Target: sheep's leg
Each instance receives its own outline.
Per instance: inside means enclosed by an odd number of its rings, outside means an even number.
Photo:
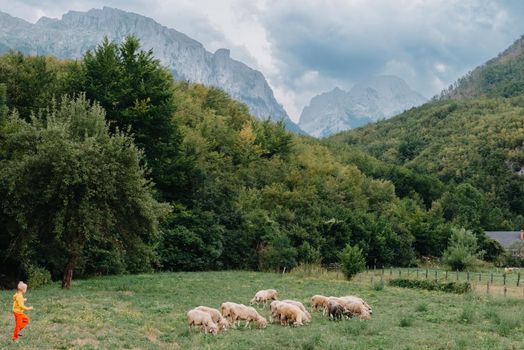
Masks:
[[[244,328],[248,328],[249,324],[250,324],[250,320],[246,320],[246,324],[245,324]]]

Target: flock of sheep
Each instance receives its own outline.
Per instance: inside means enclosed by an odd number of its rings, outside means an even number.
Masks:
[[[221,304],[220,310],[204,306],[200,306],[187,312],[188,325],[191,330],[195,326],[201,327],[205,332],[215,335],[219,332],[227,330],[230,326],[235,327],[245,320],[245,329],[253,322],[259,328],[266,328],[268,321],[259,314],[255,308],[241,304],[230,302],[225,302]],[[287,325],[291,323],[295,326],[301,326],[311,321],[311,315],[301,302],[293,300],[278,300],[278,292],[272,289],[258,291],[251,301],[251,305],[265,305],[269,301],[270,317],[270,322],[278,322],[282,325]],[[315,294],[311,299],[312,310],[320,310],[334,320],[339,320],[345,317],[350,318],[357,317],[362,320],[370,320],[372,312],[371,307],[361,298],[355,296],[329,297]]]

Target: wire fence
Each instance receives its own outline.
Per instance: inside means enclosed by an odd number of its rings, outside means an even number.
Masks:
[[[457,271],[451,271],[439,269],[421,268],[373,268],[357,275],[356,279],[362,282],[368,282],[372,284],[379,282],[386,282],[390,280],[399,278],[408,279],[431,280],[441,282],[450,282],[457,281],[470,283],[473,291],[478,294],[499,295],[510,297],[517,297],[524,298],[524,282],[520,271],[516,270],[509,272],[502,270],[483,272]]]

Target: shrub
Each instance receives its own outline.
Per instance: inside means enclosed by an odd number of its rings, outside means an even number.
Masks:
[[[31,289],[35,289],[43,286],[46,285],[51,282],[51,275],[49,271],[44,268],[39,267],[35,266],[30,266],[27,271],[28,273],[28,285]]]
[[[355,275],[365,269],[365,258],[361,248],[357,246],[352,247],[348,243],[344,250],[340,254],[340,260],[342,271],[348,280],[349,280]]]
[[[418,312],[427,312],[428,308],[428,307],[427,303],[422,302],[422,303],[417,304],[416,308],[414,309]]]
[[[413,322],[413,320],[412,318],[408,316],[405,316],[400,319],[399,327],[408,327],[412,326]]]
[[[434,291],[439,291],[451,293],[463,294],[471,291],[471,287],[470,283],[466,282],[453,282],[441,283],[437,281],[421,280],[399,279],[394,279],[389,281],[389,285],[398,287],[416,289],[422,289]]]
[[[452,229],[452,234],[449,240],[448,248],[444,252],[443,257],[443,261],[447,264],[454,270],[459,270],[461,271],[472,267],[476,264],[477,258],[481,255],[476,251],[478,250],[477,239],[475,235],[470,231],[460,228],[462,229]]]
[[[372,288],[374,289],[372,290],[378,291],[382,291],[384,289],[385,283],[382,281],[378,281],[380,282],[374,282]]]

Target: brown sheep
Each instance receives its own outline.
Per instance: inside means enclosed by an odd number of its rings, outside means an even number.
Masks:
[[[351,296],[344,296],[339,298],[350,302],[360,302],[366,306],[371,314],[372,314],[372,309],[370,305],[365,302],[362,298],[349,295]]]
[[[187,314],[188,323],[190,330],[194,326],[202,326],[206,334],[209,332],[214,335],[216,335],[218,331],[218,327],[213,321],[211,317],[208,313],[198,310],[192,309]]]
[[[214,323],[216,323],[219,328],[219,331],[225,331],[229,327],[229,323],[227,319],[222,316],[219,310],[212,308],[204,306],[200,306],[194,309],[197,310],[202,311],[208,313],[211,317]]]
[[[221,308],[220,309],[222,316],[229,320],[231,324],[233,321],[232,322],[231,312],[231,308],[238,306],[239,304],[231,302],[225,302],[221,304]]]
[[[328,315],[331,319],[336,320],[341,320],[343,315],[345,312],[345,308],[334,300],[329,300],[327,305],[327,309]]]
[[[363,303],[358,301],[354,301],[349,303],[343,304],[343,305],[346,311],[354,315],[358,316],[360,320],[369,320],[371,319],[371,315],[370,311],[367,306]]]

